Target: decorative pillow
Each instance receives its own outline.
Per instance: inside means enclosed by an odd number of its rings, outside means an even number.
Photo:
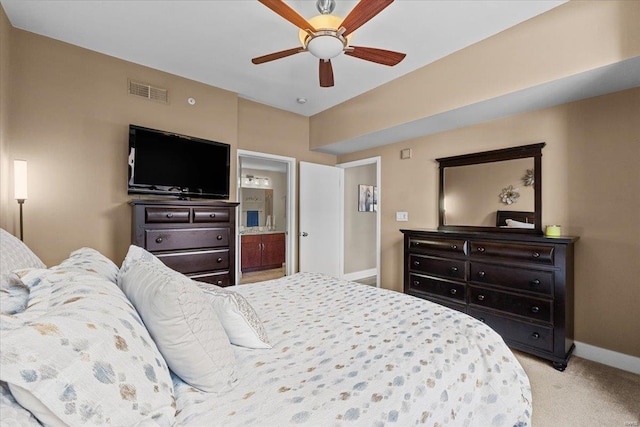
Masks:
[[[272,348],[261,320],[254,309],[243,296],[235,292],[223,289],[219,287],[200,282],[195,282],[207,295],[232,344],[244,347],[259,349],[268,349]]]
[[[123,263],[118,276],[118,284],[139,312],[146,326],[172,371],[192,386],[206,392],[224,392],[230,390],[236,383],[236,362],[229,340],[212,306],[203,292],[187,277],[168,268],[154,256],[143,249],[132,245]]]
[[[118,266],[105,256],[96,250],[88,247],[83,247],[71,253],[69,257],[57,266],[51,268],[55,270],[67,270],[65,271],[75,270],[98,274],[98,275],[107,279],[115,284],[117,279],[117,274],[119,270]]]
[[[28,268],[46,268],[45,264],[21,241],[17,238],[0,227],[0,312],[11,314],[23,311],[25,309],[29,293],[28,289],[13,272],[15,269]]]
[[[528,228],[533,229],[535,224],[522,222],[511,219],[506,219],[505,222],[507,225],[507,227],[516,228]]]
[[[175,417],[175,402],[170,374],[167,366],[136,312],[116,285],[94,273],[75,271],[33,269],[21,278],[30,289],[29,306],[24,312],[13,316],[0,316],[10,327],[0,327],[0,380],[7,382],[16,400],[44,423],[72,425],[132,425],[152,422],[161,425],[171,425]]]

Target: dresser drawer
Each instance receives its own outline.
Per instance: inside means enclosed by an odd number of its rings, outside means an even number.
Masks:
[[[193,222],[196,223],[223,222],[229,222],[229,209],[203,208],[193,208]]]
[[[415,253],[427,253],[449,255],[465,255],[466,240],[436,240],[417,238],[409,238],[409,249]]]
[[[468,290],[469,300],[469,304],[493,309],[545,322],[551,323],[552,307],[552,302],[548,300],[502,292],[470,286]]]
[[[436,279],[419,275],[411,274],[410,279],[410,289],[412,290],[454,299],[464,303],[465,301],[465,287],[464,283],[458,283],[450,281]]]
[[[499,334],[507,341],[513,341],[527,346],[546,351],[553,351],[553,328],[541,326],[534,324],[500,316],[494,315],[485,311],[469,308],[468,314],[484,322]]]
[[[553,272],[518,268],[512,267],[505,267],[488,264],[471,262],[470,267],[470,276],[469,280],[474,283],[488,284],[516,289],[536,293],[547,296],[553,296]]]
[[[194,228],[190,229],[165,229],[145,230],[146,249],[150,251],[163,251],[189,249],[223,247],[229,246],[229,228]]]
[[[188,208],[155,208],[147,207],[145,210],[145,223],[189,223],[190,209]]]
[[[187,252],[164,254],[157,254],[155,255],[169,267],[184,274],[195,273],[214,270],[228,269],[229,265],[229,252],[227,248],[220,250],[192,252]]]
[[[222,287],[233,285],[229,281],[229,271],[218,271],[210,273],[203,273],[190,274],[189,277],[194,280],[201,282],[213,284]]]
[[[551,265],[554,263],[553,254],[554,250],[553,246],[532,245],[526,244],[519,245],[493,242],[471,241],[469,247],[469,253],[472,258],[501,258],[513,261],[532,262]]]
[[[411,255],[409,260],[411,271],[434,275],[440,277],[464,280],[466,277],[466,265],[465,261],[461,260],[444,259],[425,256]]]

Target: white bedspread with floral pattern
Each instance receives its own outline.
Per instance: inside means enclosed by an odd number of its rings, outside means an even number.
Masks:
[[[301,273],[281,279],[229,288],[245,296],[262,319],[273,348],[260,350],[234,347],[239,369],[239,382],[233,390],[222,395],[201,393],[173,376],[177,403],[176,424],[198,426],[285,426],[296,425],[319,426],[520,426],[531,425],[531,390],[526,374],[499,335],[484,324],[464,314],[405,294],[338,280],[317,274]]]

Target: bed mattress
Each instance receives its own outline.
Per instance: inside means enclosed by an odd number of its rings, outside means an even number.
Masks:
[[[525,372],[499,335],[484,324],[467,315],[424,300],[400,293],[336,279],[319,274],[301,273],[275,280],[227,288],[244,295],[262,319],[273,349],[251,349],[234,346],[239,372],[238,383],[233,390],[222,395],[202,393],[173,376],[177,405],[176,424],[182,426],[350,426],[420,425],[431,426],[527,426],[531,419],[531,388]]]

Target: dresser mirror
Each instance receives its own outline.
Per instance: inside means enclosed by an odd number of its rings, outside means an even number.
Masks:
[[[541,166],[542,148],[547,144],[540,143],[522,146],[437,159],[440,173],[439,202],[439,231],[473,231],[542,234],[541,215]]]

